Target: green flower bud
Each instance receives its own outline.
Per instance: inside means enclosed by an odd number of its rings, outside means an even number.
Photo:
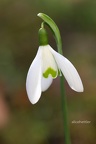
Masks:
[[[48,37],[47,32],[45,28],[40,28],[38,33],[39,35],[39,45],[41,46],[48,45]]]

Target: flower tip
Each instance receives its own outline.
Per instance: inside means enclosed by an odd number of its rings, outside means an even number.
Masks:
[[[33,105],[37,103],[37,101],[30,101]]]
[[[78,92],[84,92],[84,88],[82,82]]]
[[[40,97],[32,97],[32,95],[30,96],[27,91],[28,98],[30,102],[30,103],[34,105],[35,104],[39,101]],[[26,88],[26,90],[27,90],[27,89]],[[41,94],[40,95],[41,97]]]
[[[84,88],[83,86],[81,92],[84,92]]]
[[[74,91],[79,92],[84,92],[84,88],[82,84],[80,87],[76,88],[71,87]]]

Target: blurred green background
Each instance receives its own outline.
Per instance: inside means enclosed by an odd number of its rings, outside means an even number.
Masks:
[[[32,105],[29,101],[27,96],[25,87],[26,83],[26,78],[27,72],[31,63],[35,56],[38,48],[38,30],[41,24],[41,20],[37,16],[38,12],[42,12],[50,16],[57,24],[60,29],[61,34],[63,43],[63,48],[64,56],[68,58],[76,67],[82,79],[85,89],[83,93],[76,93],[70,89],[67,83],[65,83],[68,106],[68,110],[69,122],[71,137],[72,144],[96,144],[96,91],[95,93],[96,85],[96,0],[64,0],[34,0],[0,0],[0,144],[64,144],[63,127],[62,113],[61,106],[61,101],[59,85],[59,78],[55,79],[52,85],[47,91],[43,93],[41,99],[36,105]],[[50,45],[56,50],[57,48],[53,37],[49,29],[48,29]],[[72,120],[81,121],[85,120],[90,121],[90,124],[73,124]]]

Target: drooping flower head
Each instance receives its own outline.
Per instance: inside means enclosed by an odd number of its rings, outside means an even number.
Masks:
[[[54,50],[52,48],[48,43],[48,40],[47,33],[44,27],[41,27],[39,31],[39,39],[40,45],[36,55],[30,67],[27,75],[26,84],[26,88],[29,99],[32,104],[33,104],[37,103],[40,97],[42,92],[47,90],[50,86],[52,83],[53,79],[54,79],[58,76],[62,75],[63,74],[70,87],[74,90],[78,92],[83,92],[83,85],[80,77],[76,69],[70,61],[66,58]]]

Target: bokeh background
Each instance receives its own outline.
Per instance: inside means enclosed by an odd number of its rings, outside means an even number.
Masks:
[[[59,86],[59,78],[55,79],[52,85],[47,91],[43,93],[41,99],[36,105],[32,105],[29,101],[27,96],[25,87],[26,83],[26,78],[27,72],[31,63],[35,56],[38,48],[38,30],[40,27],[42,20],[36,16],[39,12],[43,12],[50,16],[57,24],[60,29],[61,34],[63,43],[63,50],[64,54],[75,66],[78,70],[83,82],[85,91],[82,93],[76,93],[70,89],[67,83],[65,83],[68,106],[68,110],[69,124],[72,144],[96,144],[96,78],[96,1],[94,0],[34,0],[0,0],[0,144],[64,144],[63,125],[61,103],[60,91]],[[49,35],[49,42],[52,47],[56,50],[57,48],[52,34],[48,28],[47,28]],[[72,122],[73,120],[77,121],[79,120],[83,121],[84,120],[90,121],[90,124],[73,124]]]

